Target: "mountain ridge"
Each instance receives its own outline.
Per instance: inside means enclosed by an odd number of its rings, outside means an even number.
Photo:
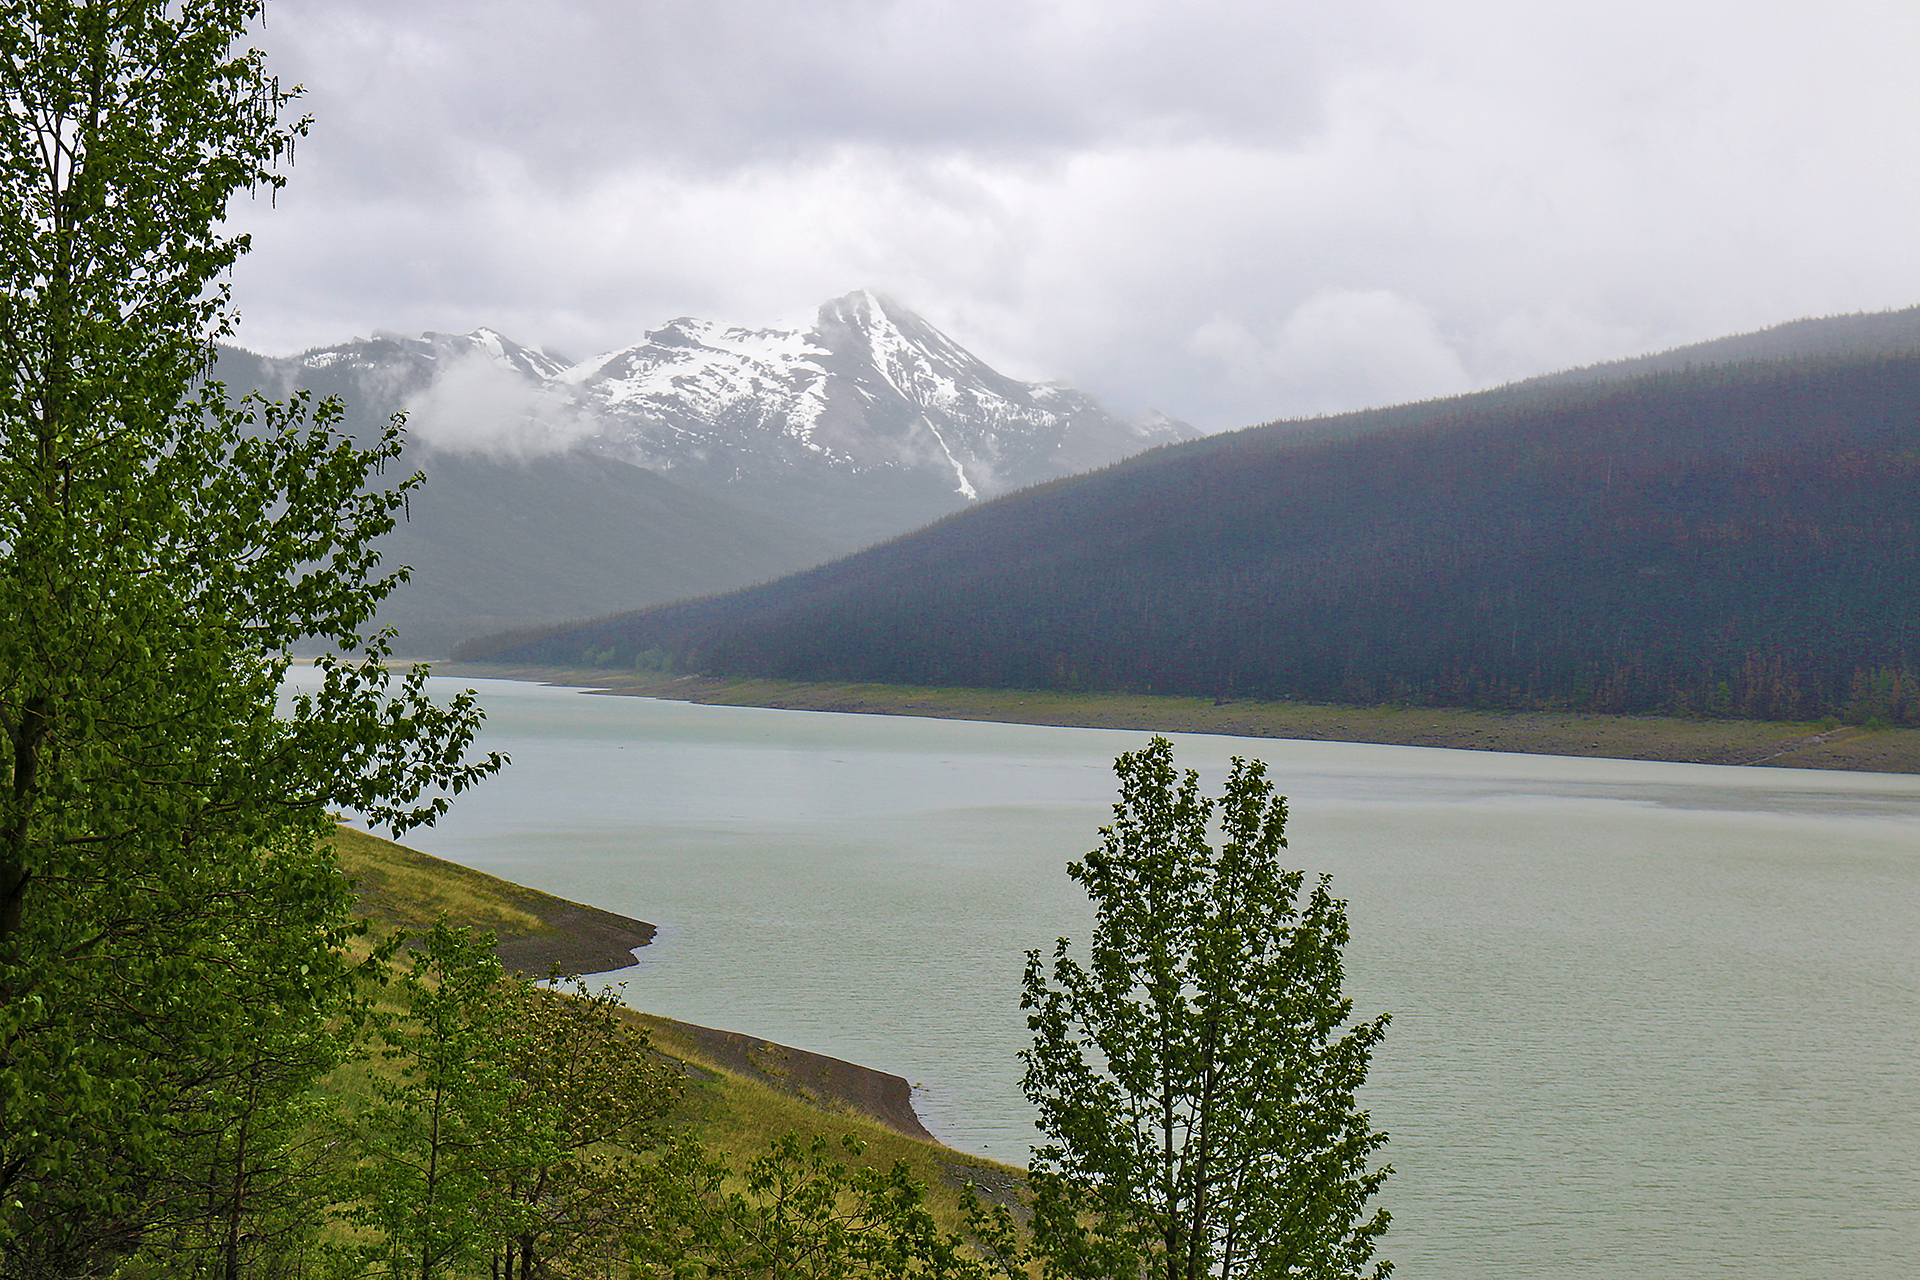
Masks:
[[[1820,355],[1796,360],[1748,361],[1565,384],[1354,418],[1317,435],[1283,422],[1179,444],[975,508],[902,539],[746,592],[634,614],[499,652],[500,661],[576,665],[587,652],[718,675],[925,685],[1114,690],[1357,702],[1390,700],[1476,706],[1910,720],[1920,704],[1920,355]]]
[[[1201,434],[1190,425],[1160,413],[1132,419],[1109,414],[1089,395],[1056,383],[1028,383],[1000,374],[914,312],[863,289],[822,304],[808,328],[750,328],[691,317],[673,319],[633,343],[568,365],[484,327],[463,336],[430,331],[414,337],[384,332],[277,360],[266,357],[283,392],[316,373],[356,382],[357,400],[390,399],[411,412],[415,436],[433,451],[535,454],[576,450],[610,457],[817,528],[831,540],[850,547],[893,536],[974,501],[1116,460],[1132,452]],[[501,429],[475,432],[473,420],[492,417]],[[808,488],[826,489],[834,498],[821,509]]]
[[[1023,382],[998,373],[918,315],[867,291],[824,302],[810,327],[752,329],[681,316],[621,349],[570,362],[484,327],[465,334],[383,332],[277,359],[224,348],[216,377],[278,397],[302,389],[344,400],[347,431],[364,440],[384,429],[395,410],[408,413],[408,456],[429,478],[406,524],[380,543],[386,562],[411,564],[415,580],[388,600],[379,621],[399,627],[404,651],[438,654],[468,634],[717,593],[773,578],[900,534],[995,495],[1198,433],[1172,418],[1120,419],[1071,387]]]

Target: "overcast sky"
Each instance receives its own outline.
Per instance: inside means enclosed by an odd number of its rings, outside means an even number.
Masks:
[[[1910,0],[1621,0],[1569,7],[1526,0],[1073,0],[271,0],[260,44],[283,80],[304,83],[314,124],[276,204],[241,209],[256,248],[234,278],[243,344],[277,355],[382,329],[465,331],[481,325],[576,358],[628,343],[681,314],[756,326],[808,317],[820,301],[865,286],[896,298],[1011,375],[1068,381],[1131,413],[1152,406],[1208,428],[1441,394],[1802,317],[1920,304],[1920,5]]]

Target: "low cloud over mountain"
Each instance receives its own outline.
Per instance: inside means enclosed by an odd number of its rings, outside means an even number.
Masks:
[[[1071,387],[1023,382],[1000,374],[909,310],[859,291],[822,305],[811,325],[752,330],[694,318],[673,319],[634,344],[578,363],[527,348],[488,328],[464,335],[383,333],[281,359],[226,352],[221,376],[282,394],[298,386],[344,399],[350,428],[370,434],[397,410],[408,414],[412,462],[430,482],[411,523],[390,538],[390,555],[413,566],[415,583],[398,593],[382,619],[414,627],[453,620],[528,620],[619,610],[748,585],[916,528],[982,500],[1200,434],[1171,418],[1121,419]],[[573,484],[591,488],[593,499],[567,497]],[[643,519],[623,502],[654,511]]]

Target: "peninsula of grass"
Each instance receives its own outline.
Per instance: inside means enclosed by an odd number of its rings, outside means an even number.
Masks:
[[[984,1195],[1012,1202],[1024,1176],[1021,1171],[943,1146],[925,1129],[911,1107],[909,1082],[899,1076],[755,1037],[627,1010],[621,1016],[646,1029],[655,1051],[680,1064],[688,1079],[675,1122],[695,1126],[710,1149],[730,1156],[736,1166],[767,1151],[770,1142],[789,1133],[826,1138],[833,1150],[848,1133],[864,1143],[863,1161],[884,1168],[903,1161],[930,1190],[932,1210],[948,1229],[960,1228],[959,1190],[972,1183]],[[378,933],[424,931],[443,913],[451,924],[496,933],[500,958],[508,969],[543,976],[556,966],[567,972],[605,972],[628,966],[655,934],[653,925],[573,902],[464,867],[343,825],[338,827],[332,845],[359,898],[360,911]]]
[[[1147,733],[1205,733],[1239,737],[1329,741],[1690,763],[1920,773],[1920,729],[1750,720],[1404,706],[1353,706],[1289,702],[1231,701],[1154,695],[815,683],[613,672],[598,669],[440,663],[434,672],[458,678],[505,678],[581,686],[607,693],[711,704],[1131,730]]]
[[[542,977],[556,966],[566,973],[602,973],[634,964],[633,949],[647,945],[656,933],[654,925],[526,888],[340,824],[332,843],[343,871],[354,883],[362,914],[383,929],[424,933],[443,912],[452,923],[490,932],[498,939],[497,953],[506,969]]]

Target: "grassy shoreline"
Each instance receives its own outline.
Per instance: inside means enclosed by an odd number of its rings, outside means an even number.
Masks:
[[[957,1190],[971,1182],[1011,1196],[1019,1171],[945,1146],[927,1130],[912,1106],[910,1082],[898,1075],[737,1032],[708,1028],[627,1008],[619,1016],[649,1031],[655,1049],[683,1065],[690,1084],[679,1121],[700,1123],[709,1143],[743,1160],[763,1152],[768,1140],[788,1131],[837,1139],[850,1131],[867,1143],[877,1164],[906,1159],[921,1179],[938,1188],[938,1211],[957,1226]],[[579,904],[452,863],[343,824],[329,840],[343,870],[355,883],[359,911],[381,936],[395,929],[418,934],[443,915],[454,925],[496,933],[498,954],[508,970],[543,976],[554,964],[567,971],[610,972],[633,965],[656,931],[649,923]]]
[[[615,695],[643,696],[705,704],[950,718],[1009,723],[1496,751],[1678,762],[1920,774],[1920,729],[1801,723],[1414,707],[1359,707],[1283,702],[1234,702],[1216,706],[1210,699],[1122,694],[914,687],[871,684],[818,684],[752,679],[721,679],[567,668],[435,662],[435,674],[467,679],[502,678],[580,686]]]
[[[455,923],[495,934],[497,954],[507,969],[542,978],[553,966],[572,973],[605,973],[634,965],[636,949],[649,945],[656,933],[655,925],[528,888],[406,847],[341,824],[331,841],[342,869],[354,883],[360,912],[384,932],[402,930],[415,935],[426,932],[442,912]]]

